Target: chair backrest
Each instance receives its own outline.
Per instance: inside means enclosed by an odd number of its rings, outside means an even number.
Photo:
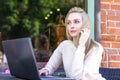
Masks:
[[[99,71],[101,73],[104,78],[106,78],[106,80],[120,80],[120,68],[100,68]]]

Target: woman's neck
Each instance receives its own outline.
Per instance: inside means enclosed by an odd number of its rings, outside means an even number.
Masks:
[[[76,38],[73,38],[73,43],[77,48],[78,44],[78,39],[79,41],[78,37],[74,37]]]

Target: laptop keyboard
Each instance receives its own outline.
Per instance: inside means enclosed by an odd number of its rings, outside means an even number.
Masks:
[[[40,76],[40,79],[43,80],[75,80],[75,79],[63,77],[53,76]]]

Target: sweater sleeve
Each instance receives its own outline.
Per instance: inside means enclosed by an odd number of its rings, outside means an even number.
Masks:
[[[55,50],[49,60],[45,67],[45,70],[46,68],[49,72],[49,74],[53,74],[54,71],[61,65],[62,61],[61,47],[63,46],[59,45]]]
[[[85,47],[81,46],[78,46],[77,50],[76,51],[73,59],[72,66],[71,68],[72,72],[71,76],[76,79],[91,80],[105,80],[104,77],[103,79],[99,73],[99,69],[101,62],[103,50],[102,46],[99,44],[97,45],[99,45],[96,49],[96,47],[93,48],[89,51],[88,52],[87,54],[89,54],[85,56]]]
[[[83,78],[79,76],[83,76],[82,75],[83,71],[84,64],[83,66],[84,62],[84,58],[85,54],[84,51],[85,53],[85,47],[83,46],[78,46],[78,47],[74,55],[74,56],[71,69],[71,74],[72,72],[71,76],[74,78],[78,78],[79,77],[81,78],[79,79]]]

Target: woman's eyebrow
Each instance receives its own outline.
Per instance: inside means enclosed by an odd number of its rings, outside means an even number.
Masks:
[[[75,20],[79,20],[80,21],[82,19],[72,19]],[[72,20],[68,20],[66,21],[70,21]]]
[[[66,20],[66,22],[70,22],[72,20]]]
[[[82,20],[80,19],[73,19],[76,20]]]

